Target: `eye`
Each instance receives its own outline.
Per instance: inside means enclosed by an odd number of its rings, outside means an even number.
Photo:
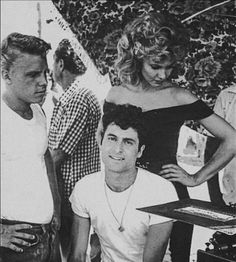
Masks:
[[[39,72],[30,72],[26,75],[28,76],[32,78],[38,77],[37,76],[41,73]]]
[[[116,141],[116,138],[112,136],[109,136],[108,139],[110,141]]]
[[[33,78],[37,76],[39,74],[37,73],[30,73],[29,76]]]
[[[155,70],[161,69],[161,66],[157,65],[151,65],[151,68]]]
[[[166,67],[166,70],[172,70],[174,66],[175,65],[170,65]]]
[[[126,139],[125,144],[129,145],[133,145],[133,142],[129,140],[127,140]]]

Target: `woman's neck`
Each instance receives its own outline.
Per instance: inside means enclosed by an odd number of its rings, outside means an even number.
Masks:
[[[142,80],[142,82],[140,84],[140,88],[142,91],[149,92],[154,92],[161,91],[168,88],[173,86],[173,83],[171,81],[167,80],[163,82],[159,85],[157,85],[153,86],[149,84],[146,80]]]

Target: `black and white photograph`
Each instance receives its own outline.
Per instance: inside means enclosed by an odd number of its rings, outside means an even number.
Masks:
[[[236,0],[14,0],[0,0],[1,20],[1,149],[0,262],[236,262]]]

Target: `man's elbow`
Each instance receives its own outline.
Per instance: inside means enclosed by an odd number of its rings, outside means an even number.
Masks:
[[[55,149],[51,151],[52,158],[54,163],[56,167],[56,168],[60,167],[63,162],[68,158],[68,156],[63,150],[59,149]]]

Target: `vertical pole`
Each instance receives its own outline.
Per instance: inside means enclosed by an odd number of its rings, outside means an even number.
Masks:
[[[37,2],[37,6],[36,9],[37,7],[38,19],[37,23],[38,25],[38,32],[37,30],[38,34],[38,37],[41,38],[42,33],[42,29],[41,14],[41,7],[39,2]]]

